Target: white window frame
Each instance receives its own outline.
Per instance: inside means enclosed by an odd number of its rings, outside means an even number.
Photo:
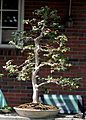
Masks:
[[[23,22],[24,18],[24,0],[18,0],[18,25],[17,30],[23,30],[24,28]],[[0,8],[1,16],[1,20],[0,33],[0,48],[8,48],[13,47],[7,44],[2,44],[2,27],[3,29],[2,22],[2,13],[3,9],[2,8],[2,4],[1,6],[1,10]],[[2,1],[4,0],[0,0]],[[8,26],[8,28],[9,28],[9,27]]]

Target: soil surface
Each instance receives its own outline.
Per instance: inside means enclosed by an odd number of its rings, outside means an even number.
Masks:
[[[28,109],[32,109],[35,110],[33,109],[40,110],[54,110],[59,109],[57,107],[49,105],[47,105],[40,103],[24,103],[26,104],[22,104],[17,107],[19,108],[26,109],[24,108]]]

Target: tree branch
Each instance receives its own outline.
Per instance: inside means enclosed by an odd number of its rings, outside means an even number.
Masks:
[[[17,66],[18,69],[22,67],[28,63],[30,63],[29,59],[28,61],[27,59],[26,61],[21,64],[22,65]]]
[[[44,23],[41,29],[40,35],[36,38],[35,37],[34,41],[39,41],[43,36],[44,29],[45,27],[45,23]]]
[[[54,83],[58,85],[59,85],[59,82],[55,81],[48,81],[41,83],[37,86],[40,87],[43,85],[50,84],[50,83]]]

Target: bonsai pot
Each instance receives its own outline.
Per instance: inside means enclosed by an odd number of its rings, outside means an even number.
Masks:
[[[29,109],[23,108],[25,109],[22,108],[14,107],[15,111],[21,116],[31,118],[48,118],[55,117],[58,113],[59,110],[58,109],[50,110],[37,110]]]

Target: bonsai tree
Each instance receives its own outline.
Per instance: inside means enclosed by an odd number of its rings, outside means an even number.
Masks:
[[[15,62],[12,60],[7,61],[5,66],[3,67],[10,73],[8,74],[12,75],[14,74],[17,79],[25,81],[30,79],[32,80],[33,94],[33,98],[32,96],[33,102],[34,103],[38,103],[39,99],[38,95],[39,87],[41,87],[43,85],[51,83],[55,83],[58,85],[64,86],[68,86],[71,88],[78,88],[79,84],[78,83],[79,78],[65,78],[62,76],[56,77],[58,78],[53,77],[53,74],[56,70],[58,73],[64,71],[69,67],[71,66],[71,65],[68,60],[68,59],[65,54],[69,49],[66,45],[66,44],[68,40],[66,36],[66,35],[63,34],[63,26],[61,25],[60,16],[57,15],[58,11],[56,10],[52,10],[46,6],[39,9],[38,9],[33,12],[34,17],[32,19],[24,20],[24,24],[25,22],[28,26],[28,31],[17,31],[14,33],[12,33],[12,38],[10,42],[10,44],[21,50],[21,52],[25,52],[29,53],[26,55],[28,55],[24,62],[20,65],[12,64]],[[46,66],[49,66],[50,70],[50,76],[49,74],[46,79],[46,77],[41,77],[39,73],[40,69]]]

